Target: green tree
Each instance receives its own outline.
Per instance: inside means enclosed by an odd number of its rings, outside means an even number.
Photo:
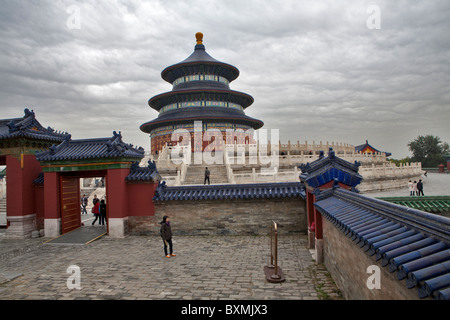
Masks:
[[[400,164],[408,164],[412,162],[410,157],[404,157],[406,158],[398,159],[390,159],[390,162],[396,164],[396,166],[400,166]]]
[[[420,135],[415,140],[408,143],[408,146],[413,155],[411,158],[411,161],[416,162],[421,162],[423,168],[431,168],[436,167],[440,164],[446,162],[444,156],[446,154],[449,152],[449,144],[441,141],[441,139],[437,136],[428,135],[424,136]]]

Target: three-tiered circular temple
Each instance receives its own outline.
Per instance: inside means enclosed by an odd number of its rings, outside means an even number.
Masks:
[[[196,33],[197,42],[194,52],[186,59],[163,70],[161,74],[162,78],[173,85],[172,91],[156,95],[149,100],[149,106],[159,112],[159,117],[140,126],[141,131],[150,134],[152,154],[161,150],[164,145],[176,142],[172,140],[172,133],[178,129],[184,129],[190,133],[192,151],[200,151],[210,144],[213,136],[213,129],[222,134],[222,141],[216,141],[219,149],[223,142],[232,143],[244,143],[251,140],[250,132],[263,127],[263,121],[246,116],[244,110],[252,104],[254,100],[250,95],[230,89],[229,84],[239,76],[239,70],[235,67],[212,58],[205,50],[202,33]],[[201,146],[195,145],[200,143],[194,139],[194,122],[201,125],[202,135]],[[233,132],[232,142],[229,134],[227,140],[227,132]]]

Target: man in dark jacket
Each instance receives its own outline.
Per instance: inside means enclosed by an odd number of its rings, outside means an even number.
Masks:
[[[105,225],[107,212],[106,211],[106,204],[104,199],[103,198],[100,202],[100,208],[99,206],[100,214],[100,223],[103,227]]]
[[[82,199],[81,197],[81,202],[82,210],[81,214],[87,214],[87,212],[86,208],[88,203],[88,199],[84,193]]]
[[[159,224],[161,224],[161,228],[160,230],[161,236],[164,242],[164,249],[165,255],[168,259],[172,256],[176,256],[177,255],[173,254],[172,233],[170,224],[170,220],[168,216],[163,216],[163,221]],[[170,256],[167,251],[167,247],[169,244],[170,250]]]
[[[207,180],[208,182],[208,186],[210,183],[210,171],[206,166],[205,171],[204,186],[206,183]]]
[[[420,181],[417,184],[417,195],[420,196],[420,195],[424,196],[423,189],[423,185],[422,180],[418,180]]]

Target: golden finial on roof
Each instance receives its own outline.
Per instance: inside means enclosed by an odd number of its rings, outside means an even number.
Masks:
[[[199,45],[203,44],[203,33],[199,32],[198,31],[195,35],[197,41],[196,44]]]

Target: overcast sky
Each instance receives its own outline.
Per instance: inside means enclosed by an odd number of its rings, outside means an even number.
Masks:
[[[150,149],[149,137],[138,129],[141,124],[157,117],[158,113],[148,106],[148,99],[173,88],[160,77],[162,69],[187,58],[194,49],[196,32],[202,31],[207,52],[216,59],[237,66],[241,75],[231,84],[231,88],[252,95],[256,102],[245,111],[247,115],[263,120],[265,129],[280,129],[281,141],[336,141],[359,145],[367,139],[374,147],[393,153],[394,159],[410,155],[406,144],[420,135],[433,134],[450,143],[450,19],[450,1],[380,1],[325,1],[321,0],[303,1],[196,0],[182,1],[148,1],[0,0],[0,118],[22,117],[24,107],[32,108],[41,124],[71,133],[73,139],[112,136],[112,130],[122,131],[124,141]]]

